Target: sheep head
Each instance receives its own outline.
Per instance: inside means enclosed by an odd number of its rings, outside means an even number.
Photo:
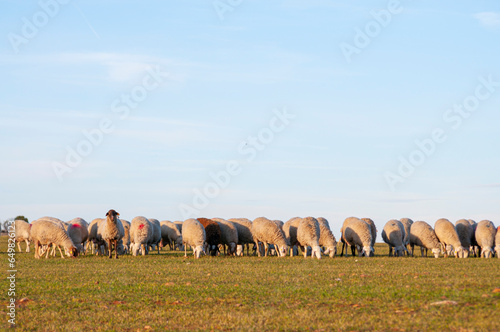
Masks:
[[[117,218],[120,214],[113,209],[110,209],[106,214],[107,219],[113,221],[115,223],[116,223],[118,218]]]
[[[441,250],[439,248],[435,248],[433,249],[432,250],[433,255],[434,253],[435,258],[439,258],[439,257]]]

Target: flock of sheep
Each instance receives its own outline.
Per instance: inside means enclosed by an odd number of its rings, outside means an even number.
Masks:
[[[189,219],[183,222],[159,221],[154,219],[137,216],[130,222],[119,218],[119,213],[114,210],[109,210],[104,218],[95,219],[89,224],[81,218],[76,218],[66,223],[56,218],[43,217],[30,223],[20,220],[15,220],[15,232],[18,248],[21,252],[20,242],[26,242],[28,252],[32,242],[35,247],[35,258],[56,254],[57,248],[63,259],[62,246],[67,256],[75,257],[80,253],[107,254],[110,259],[114,250],[114,257],[129,253],[135,256],[139,254],[146,255],[151,250],[159,251],[161,247],[168,245],[171,250],[179,249],[184,251],[187,258],[187,247],[191,248],[195,258],[199,258],[202,254],[214,256],[222,254],[240,256],[244,255],[246,245],[246,254],[262,256],[277,255],[281,257],[298,255],[299,247],[305,257],[309,256],[321,259],[322,255],[333,257],[337,254],[337,242],[326,219],[309,217],[303,218],[296,217],[284,222],[260,217],[253,221],[243,218],[226,219],[216,218]],[[496,254],[500,259],[500,226],[498,231],[490,220],[484,220],[478,223],[471,220],[461,219],[453,225],[448,219],[439,219],[432,228],[429,224],[423,221],[414,222],[410,219],[404,218],[400,220],[391,220],[386,223],[382,232],[382,240],[389,245],[389,256],[413,255],[415,245],[420,247],[422,256],[427,256],[427,250],[431,250],[435,257],[453,255],[460,258],[466,258],[471,255],[489,258]],[[340,257],[346,254],[349,246],[353,255],[370,257],[374,256],[374,246],[377,235],[377,230],[372,219],[351,217],[345,220],[342,226],[340,239],[342,246]]]

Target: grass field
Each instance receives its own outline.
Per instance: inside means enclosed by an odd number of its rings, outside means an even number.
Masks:
[[[117,260],[87,255],[72,259],[54,258],[35,260],[32,253],[17,253],[16,319],[18,330],[76,331],[85,329],[126,331],[149,330],[256,330],[328,331],[337,330],[427,331],[431,330],[460,331],[500,331],[500,260],[472,258],[460,260],[453,258],[391,258],[379,256],[388,252],[385,245],[377,244],[375,258],[334,257],[317,260],[294,257],[279,258],[275,257],[204,257],[195,261],[191,255],[186,260],[180,252],[164,251],[144,257],[122,256]],[[8,281],[4,277],[1,282],[3,322],[0,328],[9,328],[6,315]],[[0,238],[1,259],[7,274],[6,235]],[[444,300],[455,301],[456,304],[432,305]]]

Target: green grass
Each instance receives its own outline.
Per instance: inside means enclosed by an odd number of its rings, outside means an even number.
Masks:
[[[453,258],[391,258],[380,256],[387,253],[386,245],[377,245],[375,258],[338,257],[331,259],[325,256],[321,261],[299,257],[287,258],[229,257],[204,257],[195,261],[191,255],[186,260],[180,252],[164,251],[144,257],[121,256],[118,260],[86,255],[73,259],[54,258],[35,260],[32,253],[17,253],[17,299],[26,298],[17,308],[17,330],[63,330],[73,331],[86,329],[127,331],[148,330],[280,330],[413,331],[440,330],[451,331],[500,331],[499,307],[500,293],[493,290],[500,288],[500,260],[472,258],[461,260]],[[2,311],[6,317],[7,291],[8,287],[6,279],[1,279]],[[0,258],[7,271],[6,236],[0,238]],[[457,301],[457,305],[432,306],[431,303],[445,300]],[[0,328],[9,327],[5,317]]]

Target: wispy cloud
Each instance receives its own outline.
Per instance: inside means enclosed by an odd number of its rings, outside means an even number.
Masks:
[[[492,12],[480,12],[482,13],[477,13],[472,16],[479,21],[483,26],[490,28],[500,28],[500,13]]]

